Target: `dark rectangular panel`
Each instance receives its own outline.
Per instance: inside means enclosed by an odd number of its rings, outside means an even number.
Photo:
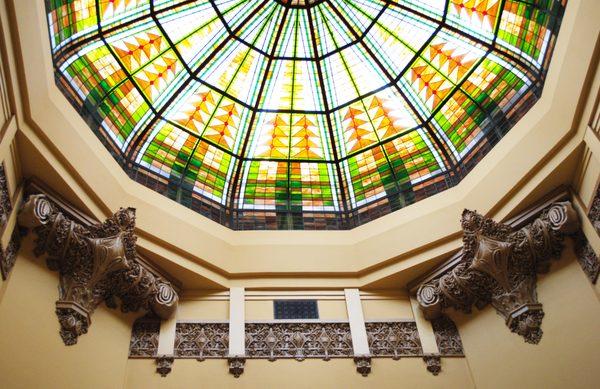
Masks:
[[[274,303],[275,319],[319,319],[317,304],[317,300],[275,300]]]

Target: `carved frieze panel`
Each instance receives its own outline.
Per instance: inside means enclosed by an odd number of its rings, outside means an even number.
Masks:
[[[600,272],[600,261],[583,233],[579,232],[576,237],[575,242],[575,249],[576,257],[582,269],[590,281],[594,284],[596,283]]]
[[[422,349],[417,327],[415,322],[369,322],[365,323],[368,339],[370,352],[373,357],[391,357],[394,359],[399,359],[403,356],[413,356],[422,354]]]
[[[480,308],[490,303],[504,319],[510,330],[520,335],[529,343],[538,343],[542,337],[541,323],[544,315],[541,304],[537,301],[536,286],[537,274],[549,270],[550,259],[559,257],[562,249],[562,240],[565,234],[573,234],[579,230],[579,219],[571,204],[567,202],[552,205],[530,224],[516,231],[509,226],[498,223],[475,212],[464,210],[461,222],[464,234],[462,256],[461,262],[451,270],[419,287],[417,298],[426,317],[431,320],[439,317],[444,309],[451,307],[469,313],[473,305]]]
[[[138,261],[136,251],[134,230],[135,224],[135,210],[131,208],[121,209],[103,223],[86,226],[77,223],[67,217],[45,195],[32,195],[25,204],[19,215],[19,225],[32,229],[37,236],[34,253],[38,255],[47,254],[47,266],[60,274],[59,298],[55,305],[61,328],[60,333],[65,344],[70,345],[75,344],[79,335],[86,333],[91,322],[91,314],[102,301],[112,308],[116,307],[119,299],[122,312],[143,310],[151,311],[161,318],[169,318],[175,310],[178,300],[178,295],[169,282],[151,272]]]
[[[180,358],[185,357],[192,357],[201,361],[207,358],[224,358],[228,355],[229,323],[177,323],[176,327],[175,346],[175,356]]]
[[[597,187],[596,193],[592,202],[592,204],[588,213],[588,217],[591,222],[599,235],[600,233],[600,186]]]
[[[20,232],[18,227],[15,227],[11,236],[11,238],[5,250],[2,249],[0,244],[0,270],[2,275],[2,279],[5,280],[7,279],[15,264],[18,252],[21,242],[21,237]]]
[[[157,365],[157,372],[164,376],[170,373],[174,359],[221,359],[226,360],[231,374],[238,378],[244,371],[246,359],[266,359],[273,361],[280,359],[295,359],[299,361],[309,358],[318,358],[326,361],[332,358],[353,358],[357,372],[364,376],[370,374],[372,358],[423,358],[429,371],[437,376],[441,369],[441,357],[450,356],[463,356],[462,345],[456,327],[452,321],[444,316],[433,323],[440,354],[423,354],[416,322],[406,321],[371,322],[365,323],[369,346],[369,352],[365,354],[355,355],[352,343],[352,337],[349,322],[281,322],[245,323],[245,355],[230,355],[228,351],[229,337],[229,323],[191,322],[176,323],[173,355],[157,355],[160,326],[159,319],[147,316],[135,322],[132,334],[130,349],[130,358],[155,358]]]
[[[7,179],[5,171],[4,164],[0,162],[0,227],[4,228],[12,211],[12,205],[9,192]]]
[[[449,317],[445,315],[441,315],[441,316],[431,321],[436,341],[440,355],[445,356],[463,356],[464,354],[462,343],[457,327]]]
[[[143,358],[154,357],[157,355],[160,329],[160,320],[152,318],[143,318],[136,320],[133,326],[132,335],[130,343],[130,347],[129,358]]]
[[[302,323],[246,323],[246,353],[248,358],[266,358],[270,360],[275,360],[279,358],[294,358],[301,361],[306,358],[320,358],[326,360],[335,357],[353,357],[352,340],[349,323],[323,323],[306,322]]]

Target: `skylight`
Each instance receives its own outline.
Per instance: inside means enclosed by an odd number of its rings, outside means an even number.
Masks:
[[[232,229],[350,229],[456,185],[539,98],[566,0],[403,0],[47,0],[48,20],[57,85],[132,179]]]

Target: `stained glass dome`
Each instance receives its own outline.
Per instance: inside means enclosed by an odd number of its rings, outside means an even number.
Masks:
[[[456,185],[539,98],[566,0],[96,0],[46,0],[51,46],[57,85],[131,178],[232,229],[349,229]]]

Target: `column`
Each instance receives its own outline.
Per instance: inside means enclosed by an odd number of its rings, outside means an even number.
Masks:
[[[245,290],[241,287],[234,287],[230,289],[229,332],[229,353],[228,357],[229,365],[229,372],[237,378],[243,373],[245,362]]]
[[[349,322],[353,346],[354,360],[357,367],[357,371],[366,377],[371,371],[371,359],[366,329],[360,296],[360,293],[358,289],[344,289]]]
[[[413,295],[410,299],[412,310],[416,324],[423,352],[423,359],[426,364],[428,371],[435,375],[439,374],[441,370],[441,359],[435,336],[431,322],[426,319],[425,318],[417,300]]]
[[[169,319],[161,321],[160,328],[158,346],[156,361],[157,367],[156,371],[164,377],[171,372],[174,359],[174,350],[176,329],[177,317],[177,311]]]

